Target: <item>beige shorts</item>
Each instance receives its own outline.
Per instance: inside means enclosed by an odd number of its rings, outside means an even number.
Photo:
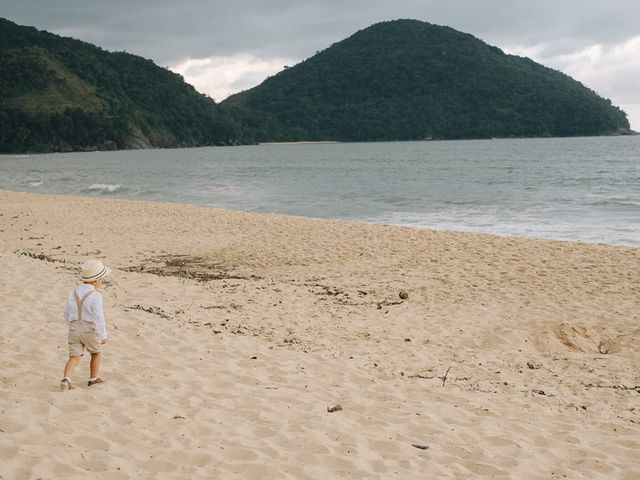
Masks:
[[[95,322],[79,321],[76,320],[71,322],[70,321],[68,338],[69,348],[69,356],[79,356],[83,354],[85,347],[89,353],[98,353],[101,349],[101,341],[98,335]]]

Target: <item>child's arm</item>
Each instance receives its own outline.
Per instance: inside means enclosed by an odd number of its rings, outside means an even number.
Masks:
[[[95,315],[95,321],[99,338],[102,340],[106,340],[107,338],[106,325],[104,315],[104,310],[102,298],[102,294],[98,291],[97,294],[92,295],[95,299],[91,306],[92,313],[96,314]]]

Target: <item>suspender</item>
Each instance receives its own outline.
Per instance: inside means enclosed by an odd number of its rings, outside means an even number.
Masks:
[[[96,292],[96,290],[91,290],[85,294],[82,298],[79,297],[77,291],[74,291],[74,295],[78,311],[78,321],[82,321],[82,311],[85,300],[87,299],[89,295]]]

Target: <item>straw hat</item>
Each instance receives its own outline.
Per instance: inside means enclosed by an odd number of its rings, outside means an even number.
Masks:
[[[85,262],[82,267],[82,280],[85,282],[92,282],[104,277],[111,273],[111,268],[105,267],[101,261],[97,259],[92,259]]]

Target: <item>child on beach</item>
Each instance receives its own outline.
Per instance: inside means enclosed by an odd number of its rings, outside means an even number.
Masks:
[[[60,384],[61,391],[74,389],[71,378],[85,348],[91,354],[89,386],[105,382],[99,376],[101,348],[107,341],[102,295],[99,291],[102,285],[102,279],[111,273],[111,269],[104,266],[100,260],[92,259],[84,263],[82,269],[82,285],[70,291],[64,310],[64,316],[69,325],[68,341],[69,345],[69,358],[64,369],[64,376]]]

